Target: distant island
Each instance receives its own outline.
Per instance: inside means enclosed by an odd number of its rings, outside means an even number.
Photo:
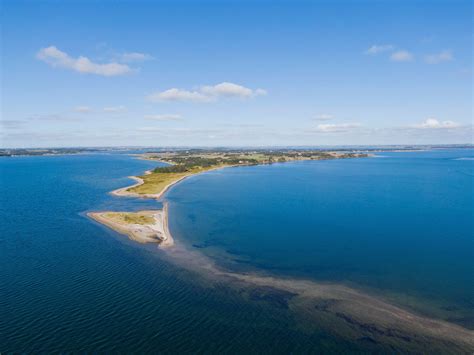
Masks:
[[[282,150],[234,150],[230,151],[210,150],[194,150],[155,152],[138,154],[137,158],[161,162],[168,164],[146,172],[141,176],[130,176],[137,182],[133,185],[112,191],[111,193],[117,196],[127,196],[160,199],[169,188],[186,178],[203,172],[230,167],[258,165],[289,162],[293,161],[343,159],[369,157],[368,153],[337,151],[303,150],[286,149]],[[130,212],[89,212],[88,216],[114,230],[127,236],[132,240],[142,243],[157,243],[162,247],[169,247],[173,245],[173,239],[168,229],[168,222],[167,203],[162,210]]]
[[[0,149],[0,157],[31,156],[36,156],[59,155],[64,155],[77,154],[97,152],[101,150],[97,148],[16,148],[14,149]]]

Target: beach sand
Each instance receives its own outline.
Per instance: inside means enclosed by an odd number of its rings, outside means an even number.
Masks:
[[[116,219],[111,218],[109,215],[117,212],[108,211],[96,212],[91,212],[87,214],[89,217],[102,224],[122,234],[127,235],[130,239],[140,243],[158,243],[160,247],[165,248],[173,246],[174,242],[168,228],[168,205],[164,204],[163,210],[138,211],[139,214],[151,217],[155,223],[149,224],[141,224],[121,222]]]
[[[172,186],[185,179],[196,174],[189,174],[191,175],[184,176],[170,183],[163,188],[159,193],[151,194],[144,194],[127,191],[130,189],[144,184],[144,180],[139,177],[135,176],[129,176],[129,178],[135,180],[136,182],[135,184],[114,190],[109,193],[116,196],[129,197],[133,197],[146,198],[155,199],[159,200]],[[144,174],[149,174],[152,172],[148,171]]]
[[[208,257],[203,254],[174,241],[168,228],[168,204],[165,202],[163,210],[149,211],[139,211],[154,216],[155,224],[142,225],[117,223],[104,216],[107,212],[88,212],[88,216],[120,233],[128,235],[130,239],[143,243],[153,242],[168,250],[163,256],[170,261],[198,275],[207,282],[220,284],[225,283],[230,287],[239,289],[240,294],[258,294],[264,299],[281,299],[305,327],[322,327],[340,337],[350,341],[364,341],[398,352],[474,353],[474,331],[446,321],[426,317],[392,304],[380,298],[343,285],[317,282],[311,280],[289,279],[256,274],[231,272],[221,269]],[[137,184],[113,191],[114,196],[134,196],[158,199],[171,187],[192,174],[168,184],[159,194],[138,194],[125,191],[131,187],[141,185],[144,181],[137,177],[132,177]]]

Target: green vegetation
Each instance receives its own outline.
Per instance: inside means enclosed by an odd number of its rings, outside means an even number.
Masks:
[[[153,172],[156,173],[183,173],[188,171],[189,169],[190,168],[185,165],[170,165],[172,166],[159,167],[154,169]]]
[[[134,193],[141,194],[158,194],[162,192],[169,185],[185,177],[212,169],[217,167],[210,167],[204,168],[200,167],[188,168],[183,172],[165,172],[155,171],[150,174],[144,175],[139,178],[143,179],[144,183],[140,185],[130,188],[127,191]]]
[[[131,212],[109,212],[105,214],[105,217],[118,223],[123,224],[139,224],[143,225],[152,224],[156,221],[154,219],[151,215],[151,213],[143,212],[139,212],[135,213]]]
[[[332,152],[317,150],[292,150],[288,149],[282,150],[208,150],[193,149],[189,150],[164,151],[159,153],[146,153],[141,156],[147,159],[156,160],[170,164],[170,165],[155,168],[151,173],[140,177],[145,183],[128,189],[129,192],[140,194],[159,194],[171,184],[188,176],[213,169],[229,166],[243,166],[265,164],[279,163],[298,160],[310,160],[333,159],[350,158],[368,156],[362,153],[338,152]]]

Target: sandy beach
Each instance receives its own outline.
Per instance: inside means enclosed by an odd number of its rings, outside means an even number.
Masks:
[[[322,322],[329,322],[335,333],[344,338],[348,339],[365,334],[371,341],[380,342],[412,351],[418,351],[428,344],[433,348],[441,352],[456,353],[469,351],[474,348],[474,332],[455,324],[441,320],[426,317],[392,304],[382,299],[351,288],[341,284],[327,284],[309,280],[287,279],[253,274],[229,272],[217,267],[212,260],[197,251],[188,249],[183,244],[175,245],[168,226],[168,204],[164,203],[163,210],[147,211],[139,211],[153,217],[155,222],[151,224],[128,224],[118,223],[106,217],[107,212],[99,212],[89,213],[88,216],[122,234],[128,235],[130,239],[143,243],[158,243],[161,248],[169,248],[167,256],[170,260],[214,282],[229,282],[229,286],[245,289],[255,289],[279,297],[280,293],[290,294],[288,305],[302,321],[311,324]],[[157,199],[161,198],[166,191],[177,183],[194,174],[189,174],[167,185],[159,194],[138,194],[125,191],[130,188],[144,183],[140,177],[131,177],[137,184],[112,191],[115,196],[134,196]]]
[[[159,200],[169,189],[171,187],[181,181],[196,174],[190,174],[170,183],[163,188],[159,193],[153,194],[141,194],[133,192],[127,191],[130,189],[142,185],[145,181],[139,177],[135,176],[130,176],[128,177],[136,181],[136,183],[128,186],[111,191],[110,194],[117,196],[130,197],[150,198]],[[147,174],[151,173],[148,170],[146,173]]]
[[[134,184],[111,191],[110,194],[117,196],[134,197],[157,199],[157,200],[161,199],[164,195],[171,187],[185,179],[190,177],[196,175],[206,172],[218,170],[226,168],[254,165],[255,164],[247,164],[244,163],[240,164],[229,164],[216,166],[195,172],[189,172],[187,175],[180,177],[164,186],[158,193],[140,193],[129,191],[131,189],[145,184],[145,180],[137,176],[129,176],[129,178],[135,180]],[[145,157],[142,155],[137,155],[137,159],[161,162],[171,166],[176,164],[156,158]],[[304,157],[284,162],[312,160],[314,159]],[[329,155],[335,158],[339,157],[341,153],[333,152],[329,152]],[[149,171],[145,171],[144,175],[149,175],[153,173],[150,169]],[[269,163],[261,162],[256,165],[264,165]]]
[[[153,194],[139,193],[131,192],[127,190],[144,184],[144,180],[137,176],[129,176],[129,178],[134,180],[137,182],[131,185],[114,190],[109,193],[116,196],[129,197],[135,197],[155,199],[159,200],[171,187],[189,177],[200,174],[206,172],[218,170],[231,167],[240,166],[238,165],[227,165],[225,166],[221,166],[199,172],[195,173],[191,173],[176,180],[168,184],[158,193]],[[151,171],[146,171],[145,173],[146,175],[151,174]]]
[[[96,212],[91,212],[86,215],[100,223],[122,234],[127,235],[130,239],[140,243],[158,243],[160,247],[165,248],[173,246],[174,242],[168,228],[168,206],[166,203],[162,210],[140,211],[136,213],[151,217],[155,223],[146,224],[126,223],[122,223],[110,217],[110,215],[117,212],[108,211]]]

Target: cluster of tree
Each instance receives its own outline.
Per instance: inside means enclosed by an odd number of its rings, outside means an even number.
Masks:
[[[182,155],[180,156],[176,156],[169,160],[173,165],[162,167],[155,168],[153,172],[160,173],[179,173],[186,172],[193,168],[199,167],[203,168],[207,168],[224,164],[229,165],[237,165],[242,164],[251,165],[255,165],[259,163],[256,159],[244,158],[237,157],[237,156],[230,158],[224,157],[226,158],[219,157],[213,158],[197,156],[186,156]]]
[[[165,159],[174,165],[156,168],[153,172],[160,173],[183,173],[197,167],[204,168],[208,168],[224,164],[229,165],[255,165],[263,163],[286,162],[286,161],[300,158],[313,159],[333,159],[337,157],[327,152],[321,151],[293,151],[277,151],[264,151],[259,153],[265,157],[262,159],[251,158],[251,153],[247,152],[227,152],[222,155],[214,157],[208,157],[199,155],[195,155],[188,151],[185,153],[181,153]],[[349,153],[339,155],[340,158],[354,157],[356,155]]]
[[[173,162],[180,165],[184,165],[188,167],[198,167],[196,166],[204,167],[208,167],[216,165],[223,162],[221,158],[207,158],[199,156],[176,156],[178,157],[173,157]]]
[[[184,165],[169,165],[171,166],[158,167],[153,170],[156,173],[180,173],[187,172],[189,169]]]

